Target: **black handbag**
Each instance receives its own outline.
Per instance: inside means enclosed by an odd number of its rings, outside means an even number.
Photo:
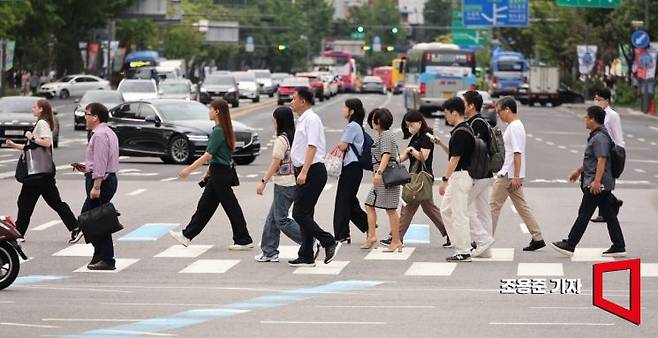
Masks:
[[[100,237],[117,232],[123,229],[123,227],[120,223],[118,217],[120,214],[115,208],[112,203],[107,203],[89,210],[81,214],[78,218],[78,223],[87,243],[88,243]]]
[[[390,161],[385,169],[382,174],[382,179],[386,188],[390,188],[393,187],[407,184],[411,182],[411,177],[408,171],[405,166],[394,161]]]

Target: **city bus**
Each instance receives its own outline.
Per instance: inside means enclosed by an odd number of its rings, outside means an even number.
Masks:
[[[503,95],[515,95],[523,83],[527,83],[529,70],[529,64],[521,53],[515,52],[495,50],[492,57],[491,64],[492,74],[490,86],[490,92],[493,97],[497,97]]]
[[[390,66],[382,66],[378,67],[374,67],[372,70],[372,75],[378,77],[382,79],[388,91],[392,91],[393,87],[392,76],[392,67]]]
[[[455,96],[458,91],[471,89],[476,87],[475,69],[476,65],[474,50],[461,48],[455,44],[433,43],[421,43],[415,45],[408,51],[406,56],[407,64],[405,78],[404,98],[405,108],[418,110],[425,115],[434,115],[443,116],[442,105],[449,98]]]
[[[158,51],[136,51],[129,53],[126,57],[121,74],[126,78],[131,79],[147,79],[152,78],[157,79],[157,73],[156,68],[159,64],[160,57]]]
[[[343,51],[326,51],[322,52],[322,57],[330,57],[336,60],[333,69],[335,74],[340,76],[341,82],[339,89],[342,92],[355,92],[357,87],[357,70],[356,63],[352,56],[352,53]]]

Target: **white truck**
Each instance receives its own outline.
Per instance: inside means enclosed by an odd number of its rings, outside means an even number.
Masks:
[[[541,66],[530,66],[527,100],[528,105],[532,106],[536,103],[540,103],[543,107],[549,103],[554,107],[561,104],[559,94],[559,70],[557,67]]]

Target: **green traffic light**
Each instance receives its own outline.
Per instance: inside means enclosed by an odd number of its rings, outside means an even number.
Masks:
[[[393,27],[391,30],[391,32],[394,34],[396,34],[400,31],[399,30],[397,27]]]
[[[357,30],[359,33],[363,33],[365,29],[364,28],[363,26],[358,26]]]

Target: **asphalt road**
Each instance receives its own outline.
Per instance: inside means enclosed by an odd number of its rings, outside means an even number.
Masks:
[[[182,166],[164,164],[157,158],[121,158],[119,191],[114,199],[126,229],[114,236],[119,270],[111,273],[88,272],[83,268],[89,260],[90,248],[82,244],[68,246],[68,234],[55,213],[40,200],[23,247],[31,259],[23,264],[18,283],[0,293],[0,337],[31,337],[54,336],[77,337],[260,337],[383,337],[479,336],[502,337],[654,337],[658,326],[658,250],[654,243],[658,213],[658,120],[640,116],[622,116],[629,161],[615,193],[625,201],[620,216],[630,258],[642,259],[642,323],[639,327],[592,306],[592,264],[607,261],[599,254],[610,245],[605,225],[591,224],[573,259],[565,258],[548,248],[530,254],[520,250],[531,239],[509,202],[502,212],[493,258],[458,264],[444,263],[451,250],[440,248],[444,241],[421,211],[416,215],[402,254],[387,255],[358,249],[364,238],[353,228],[353,244],[343,246],[335,263],[310,269],[293,269],[284,263],[296,253],[291,241],[282,237],[281,263],[256,263],[253,258],[259,251],[228,252],[232,234],[225,214],[220,210],[190,248],[181,249],[164,232],[187,224],[201,192],[196,184],[201,172],[184,181],[175,178]],[[548,242],[565,238],[576,215],[581,196],[577,185],[565,182],[570,171],[581,162],[587,133],[582,118],[584,107],[521,108],[520,114],[529,135],[526,194]],[[238,167],[242,184],[236,189],[254,242],[259,242],[263,223],[272,198],[270,185],[264,196],[256,196],[255,187],[270,160],[272,136],[271,115],[276,103],[266,100],[260,105],[247,105],[231,112],[235,118],[259,130],[263,152],[253,164]],[[63,134],[54,158],[59,167],[84,159],[85,132],[72,131],[73,101],[52,100],[59,110]],[[12,179],[17,152],[0,148],[0,212],[16,215],[15,199],[21,186]],[[342,95],[314,107],[323,120],[328,146],[337,143],[344,125],[340,111],[345,99],[354,95]],[[82,176],[60,168],[57,178],[62,197],[77,211],[84,198]],[[533,278],[547,281],[547,295],[501,294],[501,279]],[[604,297],[628,307],[628,272],[615,272],[604,275]],[[401,96],[355,95],[363,100],[367,111],[382,105],[392,110],[396,118],[394,128],[399,128],[404,109]],[[316,220],[331,232],[336,181],[330,178],[316,210]],[[580,294],[551,293],[551,279],[581,280]],[[428,121],[446,141],[449,129],[438,119]],[[448,161],[436,148],[434,171],[441,172]],[[360,188],[359,197],[365,198],[372,180],[367,176]],[[384,237],[389,229],[384,220],[378,235]],[[398,132],[400,146],[407,145]]]

